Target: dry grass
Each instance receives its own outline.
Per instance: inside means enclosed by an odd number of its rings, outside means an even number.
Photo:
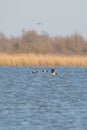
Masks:
[[[47,65],[58,66],[56,65],[60,66],[58,65],[62,66],[60,65],[65,66],[63,65],[68,66],[66,65],[71,66],[86,66],[87,64],[87,56],[82,56],[76,55],[70,56],[66,56],[60,55],[62,56],[58,55],[42,55],[38,54],[40,55],[32,54],[0,54],[0,65],[28,65],[32,66],[35,65],[33,66],[40,65]]]

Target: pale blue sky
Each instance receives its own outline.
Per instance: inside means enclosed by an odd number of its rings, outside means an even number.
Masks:
[[[87,0],[0,0],[0,32],[2,32],[6,34],[8,37],[8,35],[12,35],[16,36],[17,35],[21,35],[23,29],[28,30],[37,30],[35,31],[40,32],[44,31],[51,35],[52,36],[60,35],[67,36],[65,35],[70,35],[75,32],[77,32],[81,34],[87,38]],[[43,23],[40,25],[36,24],[39,22]]]

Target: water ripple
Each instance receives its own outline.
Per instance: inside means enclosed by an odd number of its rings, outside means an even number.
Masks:
[[[87,68],[85,67],[53,67],[57,70],[58,74],[59,75],[53,76],[49,73],[51,72],[46,73],[42,73],[42,71],[40,70],[46,69],[50,70],[52,67],[47,67],[42,66],[42,67],[38,66],[34,67],[27,67],[29,66],[24,67],[20,66],[21,67],[12,67],[6,66],[8,67],[1,66],[0,69],[0,129],[3,130],[34,130],[65,130],[80,130],[87,129],[87,98]],[[30,72],[34,69],[39,71],[38,72],[37,74],[33,74]]]

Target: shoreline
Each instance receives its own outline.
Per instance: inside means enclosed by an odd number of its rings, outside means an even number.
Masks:
[[[46,54],[8,54],[4,53],[6,54],[1,53],[0,56],[0,66],[87,66],[87,55],[62,55]]]

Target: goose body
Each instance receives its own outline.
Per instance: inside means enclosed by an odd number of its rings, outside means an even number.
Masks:
[[[53,74],[54,76],[58,74],[57,73],[55,69],[51,69],[52,76]]]
[[[32,73],[38,73],[38,71],[37,70],[33,70]]]
[[[47,72],[49,71],[47,70],[42,70],[42,72],[46,73]]]

